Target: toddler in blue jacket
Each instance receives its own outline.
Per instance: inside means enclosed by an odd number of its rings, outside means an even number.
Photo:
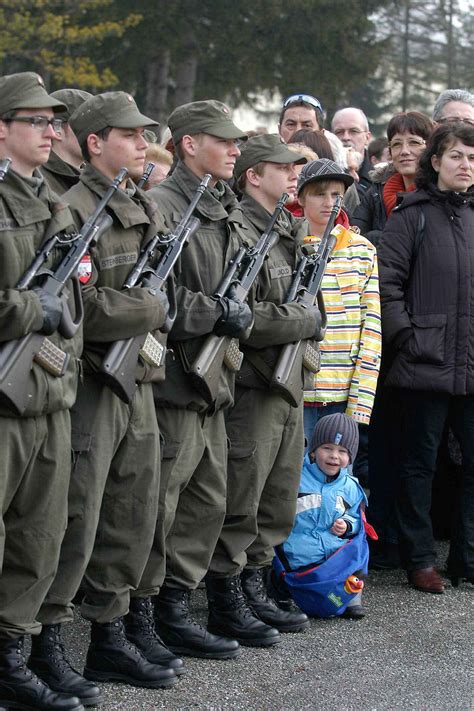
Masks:
[[[345,414],[338,413],[320,418],[314,430],[309,450],[305,456],[300,483],[294,527],[289,537],[278,549],[278,554],[287,571],[303,571],[320,565],[359,533],[363,527],[361,504],[367,501],[363,490],[356,479],[349,474],[347,467],[356,457],[358,445],[358,432],[357,423]],[[352,570],[348,560],[348,583],[352,594],[343,614],[348,617],[359,618],[364,616],[361,600],[361,592],[356,592],[359,584],[355,575],[359,568],[361,551],[367,545],[363,531],[361,546],[353,546],[357,559]]]

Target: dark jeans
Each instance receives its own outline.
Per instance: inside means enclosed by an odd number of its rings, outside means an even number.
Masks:
[[[397,497],[397,506],[402,560],[407,570],[417,570],[435,565],[436,558],[430,513],[432,486],[436,468],[437,455],[446,422],[449,417],[452,429],[460,444],[463,462],[461,479],[457,493],[448,566],[452,573],[470,575],[474,574],[474,396],[451,396],[447,394],[399,389],[398,394],[401,418],[401,447]]]
[[[400,430],[401,423],[400,418],[399,391],[386,388],[380,383],[377,388],[371,420],[369,434],[369,487],[370,491],[369,504],[367,515],[370,522],[375,528],[381,544],[398,544],[398,529],[395,504],[399,464],[401,435]]]

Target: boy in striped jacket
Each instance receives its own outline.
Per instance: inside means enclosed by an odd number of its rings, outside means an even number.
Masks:
[[[347,217],[342,209],[337,219],[338,227],[337,241],[323,279],[322,288],[328,323],[325,339],[321,344],[321,369],[314,378],[313,388],[305,391],[304,429],[307,442],[311,442],[311,436],[318,421],[322,416],[340,412],[347,414],[360,424],[369,425],[380,364],[381,340],[380,301],[376,250],[372,244],[348,225]],[[298,179],[298,198],[310,227],[309,235],[304,242],[317,244],[322,237],[337,196],[342,195],[353,182],[352,176],[346,174],[330,159],[320,159],[305,165]]]

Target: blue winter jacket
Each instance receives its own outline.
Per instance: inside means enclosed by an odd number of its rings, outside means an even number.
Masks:
[[[304,460],[298,497],[296,517],[292,532],[283,545],[283,550],[291,570],[323,562],[343,545],[350,538],[358,533],[362,524],[360,505],[363,501],[367,502],[365,494],[357,480],[348,473],[347,469],[342,469],[338,476],[328,481],[326,476],[319,468],[316,463],[312,463],[306,453]],[[339,537],[331,532],[331,528],[337,518],[341,518],[350,524],[348,533],[343,537]]]

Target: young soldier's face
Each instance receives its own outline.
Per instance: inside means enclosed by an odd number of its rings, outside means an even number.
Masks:
[[[122,167],[127,168],[130,178],[139,179],[143,174],[145,162],[145,155],[148,144],[144,137],[144,127],[127,129],[113,127],[105,139],[97,138],[97,153],[91,154],[91,162],[106,176],[113,179]]]
[[[197,134],[199,135],[189,137],[188,146],[185,162],[188,166],[197,176],[201,178],[207,173],[211,174],[214,183],[219,180],[226,180],[232,177],[236,160],[240,153],[238,146],[238,140],[234,139],[223,139],[207,134]]]
[[[320,470],[327,476],[332,477],[337,476],[342,468],[346,468],[348,466],[350,459],[349,454],[347,449],[341,446],[330,443],[325,443],[317,448],[315,452],[315,460]]]
[[[3,155],[11,158],[13,170],[26,177],[31,176],[34,170],[48,161],[52,146],[52,142],[57,136],[50,123],[45,126],[35,126],[30,123],[16,120],[16,118],[41,117],[48,119],[54,118],[54,111],[49,108],[33,109],[21,109],[16,111],[14,119],[10,121],[0,121],[0,136]]]
[[[275,206],[281,196],[284,192],[288,193],[291,199],[296,193],[297,183],[297,173],[294,163],[284,164],[280,164],[268,162],[264,166],[263,173],[260,177],[255,173],[255,178],[258,182],[258,189],[257,200],[261,195],[263,203]]]
[[[345,187],[343,183],[338,181],[325,181],[312,190],[316,190],[310,194],[305,190],[300,198],[300,204],[303,206],[304,214],[310,225],[311,234],[317,236],[321,236],[329,220],[335,202],[338,195],[344,195]]]

